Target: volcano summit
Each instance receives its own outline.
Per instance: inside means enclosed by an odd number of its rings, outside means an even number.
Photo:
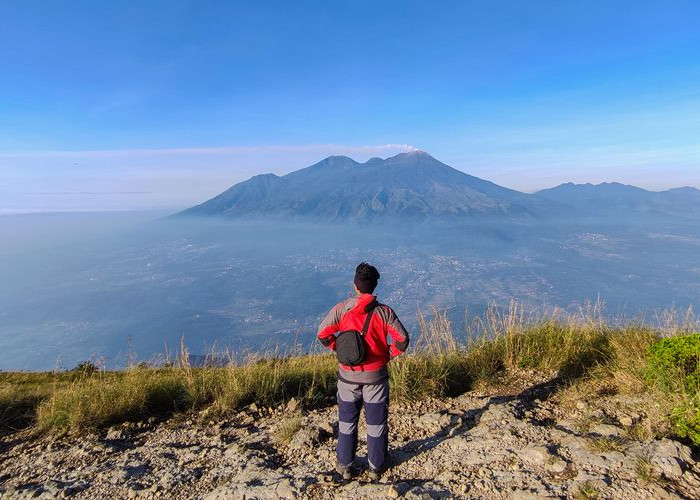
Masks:
[[[411,151],[385,159],[373,158],[361,164],[345,156],[331,156],[309,167],[281,176],[270,174],[257,175],[246,181],[237,184],[212,199],[184,211],[178,215],[197,216],[221,216],[229,218],[279,217],[284,218],[316,218],[332,221],[384,218],[416,219],[464,217],[527,217],[537,215],[549,202],[530,195],[511,190],[452,168],[422,151]]]

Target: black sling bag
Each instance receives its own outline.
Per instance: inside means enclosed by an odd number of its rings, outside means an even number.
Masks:
[[[367,333],[372,316],[374,312],[374,306],[369,312],[365,321],[362,331],[354,330],[346,330],[339,332],[336,336],[336,352],[339,363],[348,366],[357,366],[364,362],[366,354],[366,346],[364,337]]]

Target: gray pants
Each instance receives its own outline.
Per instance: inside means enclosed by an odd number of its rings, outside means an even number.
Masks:
[[[367,427],[367,436],[368,458],[369,464],[372,469],[379,470],[384,466],[388,455],[388,424],[389,388],[388,379],[374,384],[347,383],[339,379],[337,396],[339,413],[339,428],[337,452],[338,463],[344,466],[350,465],[354,460],[357,446],[358,422],[361,408],[364,404]]]

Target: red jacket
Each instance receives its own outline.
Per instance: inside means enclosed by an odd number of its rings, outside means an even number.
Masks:
[[[367,349],[364,363],[356,366],[339,365],[341,369],[349,371],[374,371],[379,370],[385,366],[390,358],[401,354],[407,349],[409,342],[408,333],[393,310],[388,306],[378,303],[375,296],[368,294],[362,294],[349,298],[335,306],[328,314],[321,324],[318,331],[318,337],[322,344],[335,351],[335,333],[346,330],[356,330],[361,331],[367,316],[367,311],[374,307],[374,312],[365,339]],[[387,336],[391,337],[392,343],[388,343]]]

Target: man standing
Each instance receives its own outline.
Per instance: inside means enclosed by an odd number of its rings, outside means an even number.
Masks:
[[[363,262],[358,265],[355,272],[354,285],[356,296],[349,298],[333,307],[319,327],[318,336],[321,343],[332,350],[336,350],[336,334],[350,330],[363,331],[362,337],[365,351],[364,359],[358,364],[350,366],[339,363],[337,400],[339,413],[339,427],[337,451],[337,468],[346,480],[350,479],[357,446],[358,421],[361,408],[364,404],[367,427],[367,446],[371,480],[377,480],[388,464],[388,434],[389,376],[387,364],[390,359],[404,352],[409,344],[408,334],[391,307],[379,303],[373,293],[381,276],[375,267]],[[388,343],[387,336],[391,337],[392,343]]]

